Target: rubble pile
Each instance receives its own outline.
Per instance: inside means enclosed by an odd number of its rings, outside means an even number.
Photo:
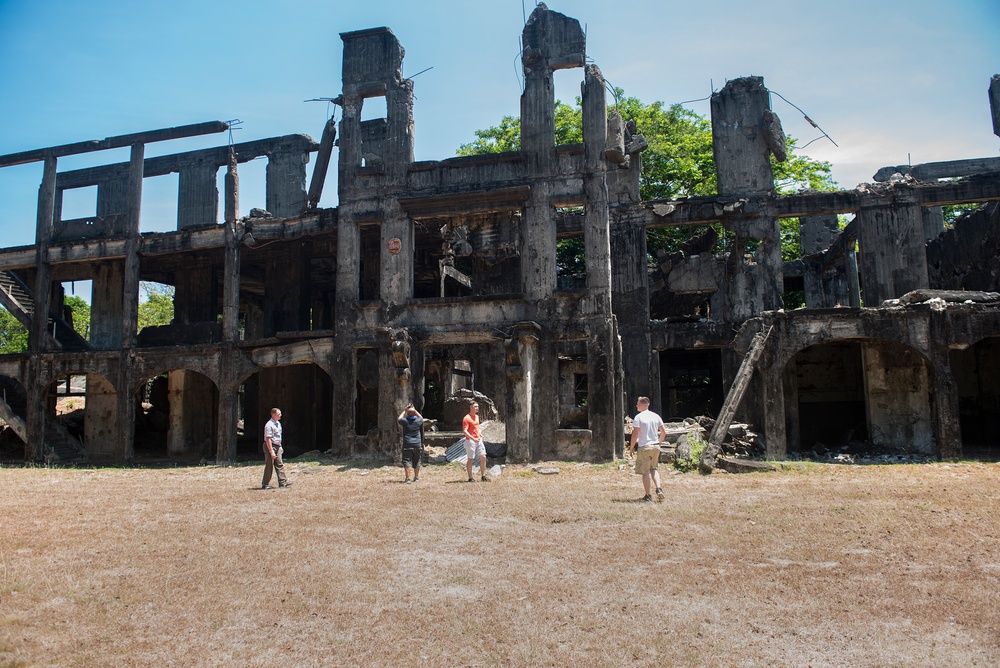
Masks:
[[[812,461],[828,463],[851,464],[910,464],[925,463],[937,461],[936,456],[919,453],[911,453],[892,448],[877,445],[866,441],[851,441],[845,445],[832,449],[817,441],[810,449],[788,452],[787,459],[793,461]]]

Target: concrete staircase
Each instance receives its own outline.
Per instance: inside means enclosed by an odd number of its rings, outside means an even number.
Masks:
[[[24,326],[31,331],[35,308],[32,291],[14,271],[0,271],[0,303]],[[48,321],[48,330],[55,340],[62,351],[85,351],[90,349],[88,342],[84,339],[63,319],[50,314]]]

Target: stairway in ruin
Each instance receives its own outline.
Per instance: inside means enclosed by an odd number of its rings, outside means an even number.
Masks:
[[[9,271],[0,271],[0,304],[8,310],[19,322],[31,331],[35,308],[33,296],[31,290],[15,272]],[[63,319],[50,314],[48,330],[62,351],[85,351],[90,349],[88,342],[84,339]]]

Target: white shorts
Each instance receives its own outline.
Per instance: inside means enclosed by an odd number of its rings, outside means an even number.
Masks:
[[[476,441],[467,438],[464,443],[468,460],[475,460],[482,456],[486,456],[485,446],[483,440]]]

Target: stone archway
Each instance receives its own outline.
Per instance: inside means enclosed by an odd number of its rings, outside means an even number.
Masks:
[[[787,440],[790,451],[811,448],[821,442],[825,448],[840,448],[852,441],[866,441],[872,445],[891,451],[921,454],[937,453],[931,392],[931,367],[925,356],[910,346],[891,340],[866,338],[823,342],[804,348],[790,358],[783,373]]]

